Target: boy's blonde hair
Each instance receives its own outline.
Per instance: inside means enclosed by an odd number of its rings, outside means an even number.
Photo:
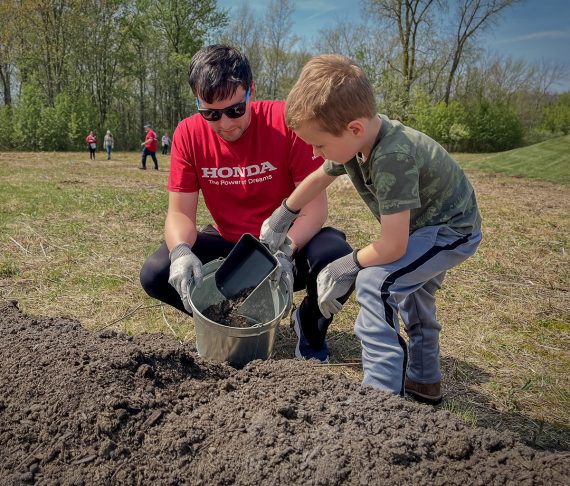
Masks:
[[[293,131],[308,122],[316,122],[323,130],[339,137],[346,128],[348,123],[357,118],[372,118],[376,116],[376,104],[372,88],[363,70],[350,59],[336,54],[324,54],[313,58],[306,63],[302,70],[299,78],[288,95],[286,107],[286,123]]]

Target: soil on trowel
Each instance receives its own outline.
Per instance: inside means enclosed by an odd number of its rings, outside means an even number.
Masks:
[[[492,430],[469,428],[455,419],[450,413],[404,400],[327,371],[327,367],[300,360],[255,361],[240,370],[200,359],[192,345],[179,344],[173,337],[155,334],[132,337],[111,330],[91,334],[73,319],[24,316],[15,305],[0,300],[0,484],[119,485],[211,485],[295,485],[570,484],[570,454],[536,451],[518,441],[513,435]]]
[[[247,289],[245,289],[231,299],[226,299],[217,304],[213,304],[202,311],[202,314],[209,319],[215,322],[229,327],[244,328],[250,327],[255,323],[238,313],[241,306],[246,299],[254,289],[254,287]]]

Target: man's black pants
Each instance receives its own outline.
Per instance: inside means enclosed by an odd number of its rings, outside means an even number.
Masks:
[[[154,167],[157,171],[158,169],[158,163],[155,152],[150,151],[146,146],[143,150],[141,160],[141,168],[146,169],[146,160],[148,155],[150,155],[154,163]]]

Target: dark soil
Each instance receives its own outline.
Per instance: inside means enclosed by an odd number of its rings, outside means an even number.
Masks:
[[[241,306],[254,288],[254,287],[243,291],[232,299],[226,299],[217,304],[211,305],[202,311],[202,315],[219,324],[231,327],[244,328],[251,327],[254,323],[238,313]]]
[[[523,445],[510,434],[466,427],[446,412],[404,400],[361,385],[308,362],[290,360],[253,362],[241,370],[201,360],[191,346],[178,344],[175,339],[164,335],[141,335],[133,338],[113,331],[90,333],[74,320],[32,317],[21,314],[14,305],[0,301],[0,484],[134,484],[338,485],[417,484],[570,484],[570,454],[540,452]]]

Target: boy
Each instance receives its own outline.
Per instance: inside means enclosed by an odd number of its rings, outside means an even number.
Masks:
[[[287,99],[286,121],[299,137],[313,147],[313,155],[325,158],[324,165],[306,178],[263,225],[261,237],[273,247],[282,244],[287,227],[296,217],[296,212],[332,183],[336,176],[347,173],[362,198],[381,224],[379,238],[368,245],[327,265],[319,274],[317,280],[319,308],[325,317],[339,312],[343,304],[338,300],[354,284],[360,308],[354,330],[362,343],[363,383],[403,395],[405,391],[417,399],[434,404],[441,402],[439,355],[439,324],[436,319],[435,292],[441,285],[447,270],[459,264],[474,253],[481,239],[481,220],[472,186],[459,166],[441,146],[424,134],[377,114],[372,88],[362,70],[349,59],[338,55],[323,55],[309,60]],[[406,344],[399,334],[398,310],[402,318],[409,340],[409,366]]]

